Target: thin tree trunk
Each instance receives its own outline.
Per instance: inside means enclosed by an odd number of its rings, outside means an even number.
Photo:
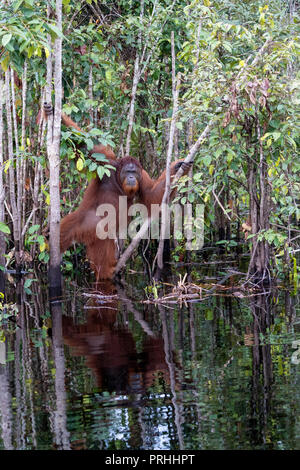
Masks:
[[[193,235],[192,205],[188,203],[186,210],[184,224],[186,232],[186,236],[188,245],[186,246],[191,247],[191,243]],[[192,147],[193,143],[193,121],[190,119],[187,126],[187,138],[186,138],[188,149]],[[188,174],[189,179],[187,184],[188,190],[187,196],[192,193],[192,185],[193,171],[193,167],[191,167]],[[187,248],[186,255],[186,260],[189,264],[190,260],[191,250]]]
[[[4,175],[3,168],[4,157],[3,152],[3,133],[4,135],[3,128],[3,106],[4,88],[4,83],[2,77],[0,77],[0,222],[5,223],[5,208],[4,204],[5,196],[4,180],[3,175]],[[0,230],[0,267],[5,266],[5,259],[4,255],[6,250],[5,249],[5,238],[4,233]],[[5,287],[4,278],[4,274],[2,270],[0,272],[0,292],[4,293]]]
[[[177,437],[179,445],[179,449],[184,449],[184,440],[183,431],[184,417],[182,401],[178,398],[177,387],[178,389],[177,380],[178,370],[176,370],[173,357],[173,353],[172,349],[170,345],[170,335],[166,315],[166,310],[162,306],[158,306],[160,314],[162,326],[162,333],[164,345],[165,361],[168,367],[170,380],[171,399],[174,410],[174,417],[176,432]]]
[[[126,141],[125,154],[126,156],[130,154],[130,149],[131,137],[133,128],[134,118],[135,106],[137,89],[140,78],[139,57],[139,55],[137,51],[135,60],[134,71],[133,82],[132,89],[130,107],[128,115],[128,128]]]
[[[25,60],[24,64],[22,80],[22,124],[21,143],[22,151],[25,151],[26,145],[25,141],[26,135],[26,105],[27,83],[27,61]],[[20,195],[22,202],[22,215],[23,225],[25,222],[26,200],[25,194],[26,168],[26,160],[23,155],[20,164],[20,176],[21,182],[20,191]],[[20,242],[22,247],[24,244],[24,236],[22,231],[21,234],[21,238]]]
[[[174,102],[176,91],[176,63],[175,46],[174,35],[174,31],[172,31],[171,34],[171,46],[172,68],[172,90],[173,104]],[[175,160],[179,158],[179,130],[175,125],[174,132],[174,140],[173,144],[174,152],[174,158]]]
[[[10,71],[8,68],[5,75],[6,81],[6,105],[7,125],[8,147],[8,156],[10,161],[9,172],[9,191],[11,211],[12,215],[13,227],[13,234],[15,249],[16,270],[20,272],[20,236],[18,218],[18,209],[16,200],[15,183],[15,172],[13,162],[14,158],[13,143],[13,132],[12,121],[11,106],[10,83]]]
[[[24,186],[24,182],[22,183],[21,176],[21,164],[19,148],[18,129],[15,99],[14,71],[11,68],[11,92],[12,112],[14,132],[15,142],[16,171],[17,202],[16,200],[17,208],[17,221],[20,245],[20,250],[22,250],[21,236],[22,216],[22,196],[21,192],[22,184]]]
[[[5,450],[14,450],[13,441],[13,420],[12,403],[11,386],[10,375],[10,371],[7,365],[0,364],[0,393],[1,398],[0,403],[1,425],[1,436],[3,444],[2,444]],[[7,341],[2,343],[1,344],[6,354],[7,345]],[[14,402],[15,400],[15,391],[14,393]]]
[[[186,229],[186,234],[188,242],[188,247],[191,247],[191,242],[193,234],[192,209],[192,205],[188,204],[186,212],[186,219],[184,222]],[[188,149],[192,147],[194,140],[194,124],[192,119],[189,119],[187,125],[187,132],[186,141]],[[195,74],[199,66],[200,48],[200,35],[202,27],[202,19],[198,25],[197,31],[196,48],[196,60],[194,70]],[[192,192],[192,185],[193,169],[191,166],[188,176],[189,176],[188,185],[189,190],[187,195]],[[191,250],[188,249],[186,252],[186,259],[189,264],[191,255]]]
[[[88,92],[89,100],[92,101],[93,101],[93,67],[91,63],[89,73]],[[92,103],[89,111],[91,123],[92,122],[93,122],[95,126],[95,117],[96,111],[97,110],[93,111]]]
[[[268,187],[267,174],[267,165],[261,140],[261,132],[260,125],[257,113],[256,114],[256,125],[255,130],[258,144],[257,157],[257,164],[254,163],[248,159],[249,170],[248,177],[248,181],[250,200],[250,214],[252,233],[255,234],[269,229],[270,199],[270,192]],[[259,284],[266,282],[266,278],[270,283],[270,274],[269,270],[270,264],[270,250],[268,242],[265,240],[258,241],[257,237],[252,238],[251,257],[248,269],[247,278]],[[257,194],[259,194],[259,200],[257,200]]]
[[[32,225],[36,225],[37,221],[37,217],[39,205],[39,194],[41,189],[42,183],[42,173],[43,169],[39,161],[37,161],[34,170],[34,178],[32,192],[33,208],[33,212]],[[45,119],[41,119],[39,123],[38,133],[37,138],[37,156],[40,156],[42,148],[44,144],[45,135],[46,123]],[[45,90],[43,90],[41,94],[41,100],[40,109],[43,109],[43,104],[46,100],[45,95]],[[31,257],[34,258],[36,250],[36,244],[31,245]],[[41,210],[39,214],[41,217]],[[41,221],[39,225],[41,226]]]
[[[59,182],[60,160],[60,146],[61,124],[62,96],[62,38],[56,37],[54,45],[54,82],[55,96],[54,115],[50,117],[48,121],[47,144],[47,152],[49,161],[50,177],[50,264],[49,272],[50,292],[50,301],[61,296],[61,283],[60,262],[61,258],[60,249],[60,195]],[[56,0],[56,26],[62,32],[62,0]],[[47,79],[47,97],[51,96],[51,78],[49,72]],[[50,54],[47,66],[52,62],[52,54]]]
[[[146,70],[151,57],[160,38],[160,35],[158,35],[146,58],[146,52],[148,48],[150,35],[142,40],[142,30],[140,30],[138,37],[138,47],[136,53],[136,57],[135,61],[133,81],[130,106],[128,116],[128,127],[127,134],[125,151],[125,155],[129,155],[130,151],[130,145],[133,126],[137,88],[140,79]],[[141,5],[140,14],[140,23],[142,24],[143,19],[144,15],[144,0],[139,1]],[[149,27],[155,16],[156,9],[156,5],[157,1],[155,0],[153,6],[151,17],[149,23]],[[169,17],[167,17],[161,28],[162,32]],[[174,0],[171,6],[170,11],[170,15],[176,1]],[[144,42],[144,46],[142,51],[142,42]]]
[[[179,73],[176,81],[175,76],[175,56],[174,37],[174,33],[172,30],[171,37],[172,59],[172,77],[173,81],[172,85],[173,93],[173,110],[171,122],[166,164],[166,184],[161,206],[161,228],[159,245],[157,255],[157,261],[159,269],[163,269],[163,256],[164,242],[166,235],[167,225],[168,207],[171,187],[170,174],[170,167],[172,156],[173,150],[178,108],[179,87],[181,78]]]
[[[139,48],[141,48],[142,40],[142,31],[140,30],[138,37],[138,47],[136,51],[136,55],[134,67],[134,71],[132,88],[131,99],[128,116],[128,128],[126,141],[125,152],[126,156],[130,154],[130,146],[134,120],[135,106],[137,89],[140,78],[141,77],[140,64]],[[140,5],[141,3],[140,12],[140,22],[141,24],[143,19],[144,13],[144,0],[141,0]]]

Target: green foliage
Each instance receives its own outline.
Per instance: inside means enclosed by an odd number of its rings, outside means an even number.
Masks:
[[[213,221],[216,204],[215,194],[223,188],[238,205],[241,224],[246,218],[249,205],[248,186],[249,165],[253,163],[259,168],[258,152],[261,145],[267,164],[267,183],[271,191],[272,208],[270,216],[270,223],[283,228],[265,230],[259,233],[258,239],[266,241],[278,250],[284,248],[287,237],[284,228],[288,223],[295,228],[300,215],[297,200],[300,186],[297,153],[299,141],[299,76],[296,71],[298,44],[296,32],[299,22],[296,12],[291,22],[287,16],[287,3],[279,1],[271,1],[265,4],[257,1],[251,1],[239,5],[221,1],[196,2],[182,8],[186,18],[186,32],[188,37],[177,56],[186,69],[190,70],[182,97],[181,120],[186,123],[192,115],[197,136],[212,117],[218,115],[218,125],[213,128],[209,137],[199,151],[195,176],[203,188],[202,192],[196,183],[192,189],[196,198],[206,202],[207,227]],[[268,38],[271,42],[271,47],[254,68],[249,65]],[[261,133],[252,127],[251,140],[247,139],[247,123],[256,119]],[[244,78],[235,89],[233,80],[244,69]],[[230,213],[231,209],[224,205],[225,212]],[[251,235],[246,240],[251,244]],[[258,202],[261,194],[257,194]]]
[[[47,262],[49,257],[45,256],[47,253],[44,251],[46,250],[48,245],[46,239],[43,235],[39,234],[40,225],[38,224],[37,224],[30,227],[27,232],[25,242],[25,247],[30,247],[31,245],[38,244],[40,253],[39,258],[40,262],[41,261]]]
[[[29,0],[16,0],[12,2],[5,2],[5,5],[1,5],[0,14],[0,40],[3,47],[3,52],[1,55],[1,65],[3,70],[6,71],[9,64],[20,71],[26,58],[30,59],[34,57],[42,58],[49,55],[47,36],[48,33],[54,40],[60,33],[53,20],[46,21],[46,17],[47,1],[36,2]]]
[[[14,317],[16,317],[18,313],[18,309],[16,305],[15,304],[7,303],[3,303],[4,295],[1,291],[0,293],[0,328],[2,328],[4,322],[5,323],[9,318]],[[0,342],[5,342],[6,339],[5,334],[3,330],[0,330]]]
[[[11,234],[10,229],[5,223],[1,222],[0,223],[0,231],[6,234],[10,234],[10,232]]]
[[[108,145],[114,148],[114,145],[111,134],[94,128],[85,133],[74,129],[62,132],[61,145],[61,155],[63,162],[66,156],[68,159],[76,161],[76,170],[80,172],[84,171],[87,175],[88,181],[97,174],[101,180],[104,175],[110,176],[110,171],[116,168],[107,162],[109,162],[105,155],[100,153],[93,153],[89,158],[85,158],[85,148],[88,152],[93,148],[95,143],[100,143],[106,146]],[[74,163],[71,168],[74,169]],[[81,147],[84,150],[80,150]]]
[[[297,11],[289,12],[289,2],[282,0],[235,2],[224,0],[206,0],[145,2],[142,17],[140,2],[119,1],[117,7],[109,1],[79,3],[74,0],[65,0],[63,4],[63,66],[64,112],[77,121],[87,133],[63,128],[61,142],[61,172],[62,198],[66,211],[73,209],[78,203],[86,182],[97,174],[101,178],[115,170],[100,153],[88,157],[88,152],[97,141],[119,149],[126,137],[128,115],[136,54],[140,54],[143,71],[138,85],[131,148],[131,152],[151,174],[164,169],[168,137],[168,127],[172,113],[171,30],[175,35],[176,71],[182,73],[179,113],[176,126],[178,155],[184,159],[191,143],[187,144],[188,129],[192,127],[191,138],[193,143],[213,117],[217,121],[195,157],[193,180],[188,188],[186,176],[179,183],[177,201],[205,204],[205,239],[233,247],[239,235],[238,230],[248,217],[250,201],[248,180],[251,161],[259,170],[259,153],[261,149],[266,161],[266,179],[271,198],[270,227],[258,233],[259,240],[268,242],[277,256],[286,246],[287,225],[296,230],[300,215],[298,196],[300,188],[300,164],[297,155],[299,140],[299,90],[298,55],[299,17]],[[10,65],[21,75],[25,58],[29,59],[27,105],[30,124],[31,149],[23,149],[22,158],[26,158],[31,171],[39,163],[46,169],[45,155],[35,145],[35,117],[40,106],[42,90],[45,84],[45,58],[49,55],[47,33],[54,39],[58,33],[53,19],[46,20],[46,1],[17,0],[1,7],[0,24],[1,66],[4,71]],[[217,239],[218,209],[231,228],[231,240]],[[42,249],[46,242],[40,234],[44,226],[40,223],[40,228],[25,235],[27,246],[37,243]],[[252,61],[267,40],[271,40],[268,52],[252,66]],[[49,199],[47,180],[42,188],[46,203],[45,214],[47,218]],[[47,250],[40,250],[39,259],[45,261],[48,257]],[[17,112],[19,120],[22,114],[19,94]],[[254,241],[249,232],[246,243],[250,246]],[[235,83],[237,76],[244,78]],[[255,182],[259,185],[258,171]],[[5,165],[15,165],[15,160]]]
[[[158,298],[158,290],[163,286],[154,279],[152,283],[152,285],[146,286],[145,291],[147,298],[151,298],[156,299]]]

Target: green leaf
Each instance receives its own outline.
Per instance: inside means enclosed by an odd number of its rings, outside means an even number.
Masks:
[[[40,244],[43,244],[44,243],[44,239],[43,235],[39,235],[37,238],[37,242]]]
[[[31,285],[34,280],[35,282],[35,279],[26,279],[24,284],[24,288],[29,288]]]
[[[213,310],[209,309],[210,310],[206,310],[205,317],[206,320],[211,321],[212,321],[214,316],[213,314]]]
[[[203,178],[202,175],[202,173],[195,173],[193,176],[193,181],[196,183],[201,182]]]
[[[6,72],[8,68],[10,60],[10,56],[8,53],[3,60],[1,62],[1,66],[4,72]]]
[[[39,260],[45,262],[43,263],[48,263],[48,262],[50,258],[49,253],[48,253],[44,251],[45,252],[41,252],[38,257]]]
[[[105,173],[104,168],[102,166],[98,166],[97,171],[98,177],[99,175],[100,180],[102,179]]]
[[[6,34],[2,37],[2,44],[4,48],[7,44],[8,44],[12,37],[12,34],[10,33]]]
[[[30,43],[30,40],[26,40],[20,45],[19,50],[19,52],[22,53],[27,47]]]
[[[80,158],[77,160],[76,167],[78,171],[82,171],[83,167],[84,167],[84,163],[82,159]]]
[[[88,150],[91,150],[94,146],[93,140],[88,138],[87,140],[86,138],[86,143]]]
[[[232,52],[232,48],[230,44],[231,43],[225,42],[223,42],[222,47],[223,45],[224,49],[231,53]]]
[[[111,82],[112,78],[112,71],[111,69],[107,69],[105,72],[105,75],[107,82]]]
[[[10,229],[5,223],[1,222],[0,223],[0,231],[4,233],[9,234],[11,233]]]
[[[281,133],[279,132],[273,132],[273,135],[274,141],[278,140],[281,135]]]
[[[194,193],[189,193],[188,196],[188,200],[191,204],[192,203],[195,201],[195,197]]]
[[[28,232],[29,234],[33,234],[35,232],[39,229],[40,225],[36,224],[38,225],[34,225],[29,228]]]
[[[62,33],[57,26],[48,23],[47,25],[50,31],[50,33],[53,32],[56,38],[58,35],[58,37],[63,38],[63,34]]]
[[[261,137],[261,141],[263,141],[269,136],[273,134],[269,132],[265,134],[263,134],[265,135]]]
[[[212,157],[209,155],[205,155],[207,156],[204,156],[202,160],[204,164],[204,165],[208,167],[211,163]]]
[[[89,171],[90,171],[92,172],[96,170],[98,165],[96,164],[98,163],[92,162],[89,166]]]
[[[31,58],[33,54],[35,49],[34,46],[31,45],[28,49],[27,52],[28,58]]]
[[[93,157],[96,158],[97,161],[106,162],[108,162],[108,160],[106,156],[104,154],[100,153],[93,153]]]
[[[18,0],[13,4],[13,8],[14,12],[16,12],[22,4],[24,1],[25,0]]]

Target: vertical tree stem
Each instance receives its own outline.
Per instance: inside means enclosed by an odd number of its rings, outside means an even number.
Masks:
[[[10,203],[13,220],[13,233],[15,248],[15,253],[16,267],[18,271],[20,268],[20,237],[18,219],[18,211],[16,199],[15,184],[15,173],[13,165],[14,154],[13,149],[13,132],[12,121],[11,106],[10,83],[10,69],[8,68],[5,74],[6,84],[6,107],[7,125],[8,147],[8,156],[10,161],[9,172],[9,189]]]
[[[22,187],[21,168],[21,164],[19,148],[18,129],[16,108],[15,101],[15,87],[14,76],[14,72],[11,68],[11,95],[13,124],[14,128],[15,146],[16,168],[16,175],[17,197],[17,218],[18,230],[20,238],[20,249],[22,249],[21,233],[22,221]]]
[[[21,142],[22,150],[25,151],[26,143],[25,144],[26,132],[26,105],[27,83],[27,60],[25,60],[24,64],[22,82],[22,125]],[[21,198],[23,203],[22,206],[23,210],[22,219],[24,224],[25,219],[26,201],[25,192],[26,170],[26,160],[24,156],[22,157],[21,164],[20,174],[21,180]],[[23,236],[21,232],[21,246],[23,246]]]
[[[172,84],[173,94],[173,110],[172,117],[171,121],[167,155],[166,168],[166,184],[161,207],[161,228],[159,245],[157,255],[157,263],[159,268],[162,269],[163,267],[163,255],[164,241],[166,236],[167,222],[167,215],[170,192],[171,181],[170,180],[170,167],[172,156],[174,141],[178,109],[179,88],[181,77],[180,72],[175,80],[175,54],[174,37],[174,33],[172,30],[171,37],[172,63],[172,76],[175,83]]]
[[[5,221],[5,208],[4,203],[5,197],[3,171],[3,164],[4,160],[3,155],[3,106],[4,88],[4,84],[1,74],[0,76],[0,223]],[[0,230],[0,266],[4,267],[5,263],[5,256],[4,258],[5,250],[5,238],[4,233]],[[4,292],[5,288],[4,279],[4,273],[0,270],[0,292]]]
[[[47,144],[47,150],[49,162],[50,176],[50,267],[49,271],[50,293],[50,300],[61,296],[60,249],[60,194],[59,183],[60,161],[60,146],[61,124],[62,96],[62,40],[59,36],[55,39],[54,48],[54,87],[55,93],[54,116],[48,121]],[[62,32],[62,0],[56,0],[56,26]],[[51,95],[51,76],[47,72],[47,96]]]

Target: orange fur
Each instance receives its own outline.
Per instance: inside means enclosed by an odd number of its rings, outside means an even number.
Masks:
[[[104,279],[111,279],[117,262],[116,245],[116,240],[112,239],[98,239],[96,232],[96,227],[101,218],[95,215],[98,205],[109,203],[115,207],[117,228],[118,232],[119,210],[119,196],[127,196],[127,207],[133,204],[134,198],[146,206],[150,215],[151,204],[160,204],[163,197],[165,186],[166,172],[164,171],[159,178],[155,180],[151,179],[147,172],[143,169],[138,161],[131,157],[127,157],[116,160],[116,156],[110,148],[100,145],[96,145],[91,152],[104,153],[109,160],[110,164],[116,167],[116,171],[112,171],[109,178],[106,174],[101,181],[98,176],[90,182],[85,192],[81,203],[77,210],[63,218],[61,222],[61,252],[63,252],[74,242],[85,243],[87,250],[87,256],[95,273],[97,281]],[[136,166],[135,170],[138,176],[138,183],[134,186],[127,185],[125,179],[122,182],[120,176],[123,166],[132,163]],[[63,123],[69,126],[81,130],[69,117],[63,115]],[[171,164],[171,175],[175,174],[176,170],[175,166],[177,162]]]
[[[129,197],[132,197],[138,192],[139,188],[139,183],[137,182],[138,183],[134,186],[127,185],[125,181],[122,185],[123,190],[125,194]]]

